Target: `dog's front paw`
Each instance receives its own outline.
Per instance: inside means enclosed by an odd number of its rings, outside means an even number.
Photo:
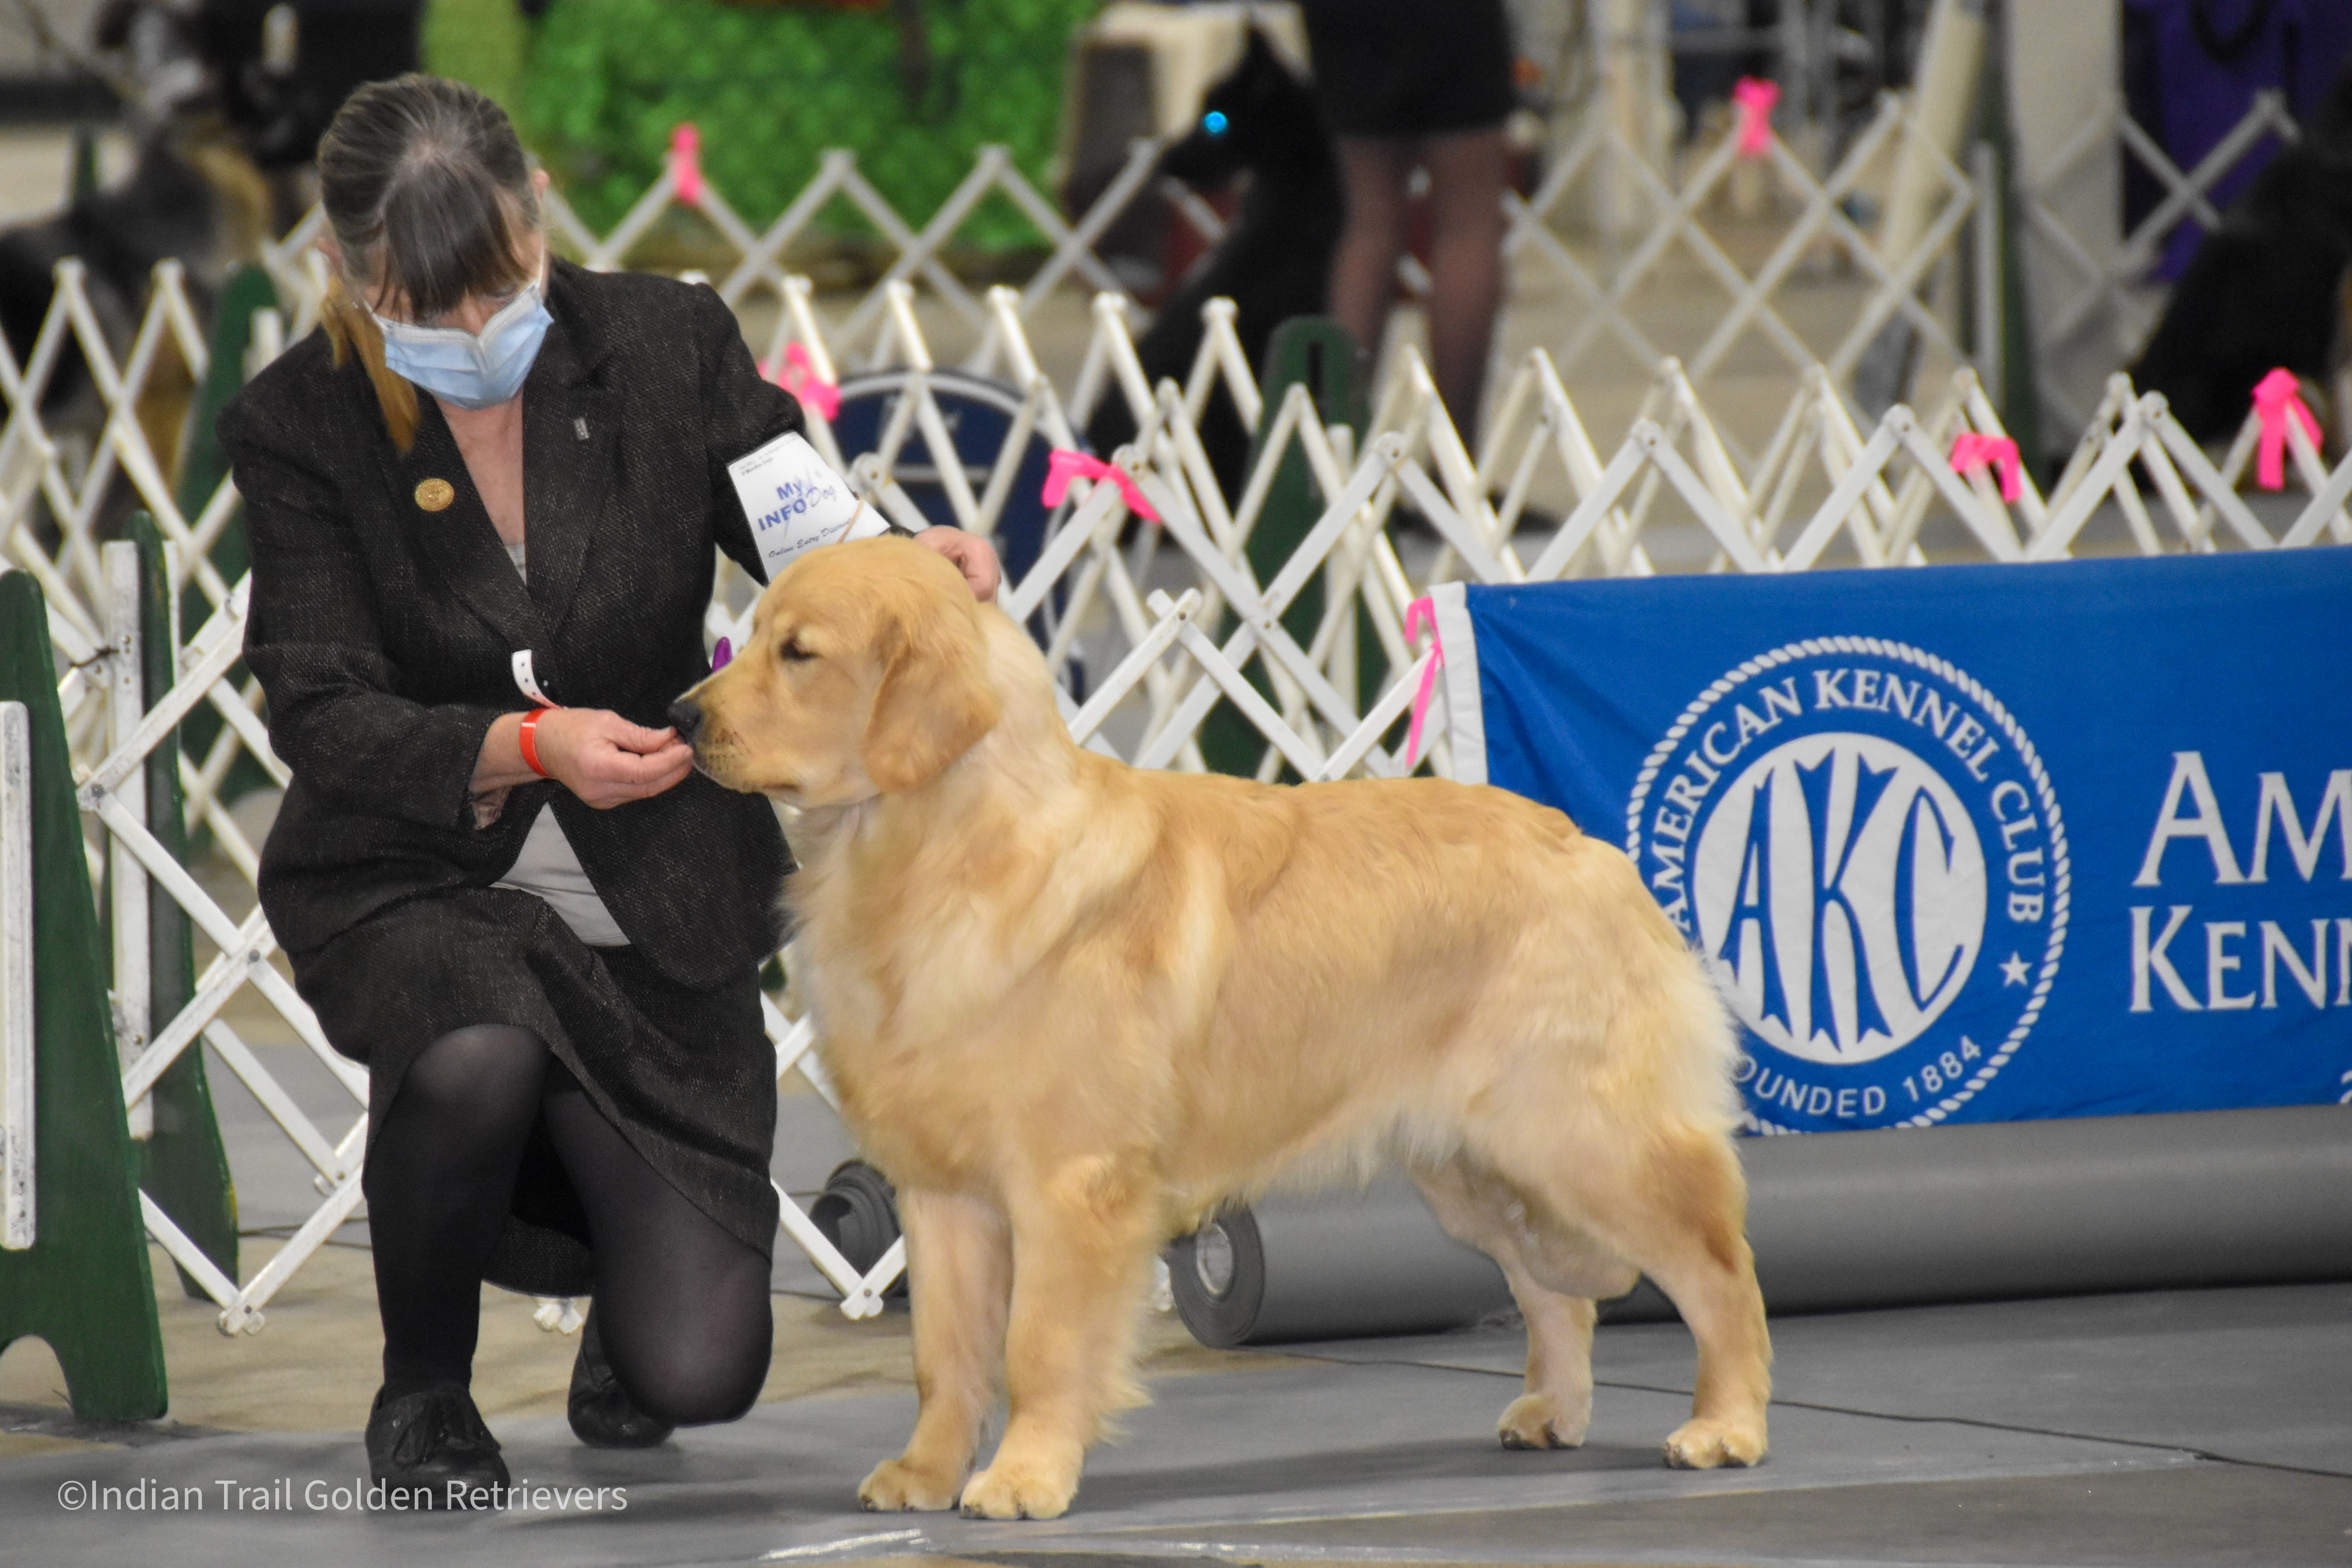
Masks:
[[[1764,1426],[1760,1420],[1751,1424],[1712,1419],[1693,1419],[1672,1435],[1664,1445],[1665,1462],[1672,1468],[1697,1469],[1712,1468],[1728,1465],[1749,1467],[1762,1460],[1767,1447]]]
[[[961,1492],[961,1511],[967,1518],[1049,1520],[1060,1517],[1067,1510],[1076,1494],[1077,1477],[1075,1468],[998,1457],[998,1461],[971,1477]]]
[[[959,1478],[932,1474],[908,1464],[904,1459],[890,1459],[877,1467],[861,1485],[858,1494],[861,1506],[869,1511],[943,1510],[955,1505]]]
[[[1569,1411],[1552,1395],[1528,1393],[1513,1401],[1498,1422],[1498,1438],[1505,1448],[1524,1449],[1577,1447],[1584,1442],[1590,1420],[1590,1400],[1585,1401],[1581,1408]]]

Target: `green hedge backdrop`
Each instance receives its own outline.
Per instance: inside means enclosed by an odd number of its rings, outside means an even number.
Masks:
[[[538,23],[522,23],[509,0],[436,0],[425,24],[427,68],[470,81],[502,101],[584,220],[600,230],[611,226],[659,173],[673,125],[688,119],[701,127],[704,172],[749,223],[763,226],[814,177],[824,149],[854,149],[866,177],[918,228],[969,171],[978,146],[1005,142],[1022,171],[1043,186],[1055,146],[1069,35],[1097,10],[1097,0],[929,0],[924,7],[933,73],[922,101],[910,104],[899,70],[899,34],[889,9],[854,12],[814,2],[749,6],[711,0],[556,0]],[[1040,237],[1000,197],[973,216],[961,237],[986,249],[1035,244]],[[838,203],[826,218],[829,233],[859,233],[864,227]]]

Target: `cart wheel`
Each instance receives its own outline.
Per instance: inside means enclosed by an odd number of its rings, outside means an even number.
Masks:
[[[852,1160],[835,1169],[810,1211],[811,1220],[861,1273],[869,1271],[901,1235],[892,1186],[877,1170],[862,1161]],[[903,1272],[886,1292],[887,1297],[902,1299],[907,1295],[907,1278]]]
[[[1224,1210],[1193,1234],[1179,1238],[1166,1253],[1176,1310],[1199,1342],[1213,1348],[1230,1348],[1250,1342],[1265,1289],[1265,1258],[1256,1222],[1247,1207],[1236,1206]]]

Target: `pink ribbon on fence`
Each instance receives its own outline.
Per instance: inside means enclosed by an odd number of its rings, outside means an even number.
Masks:
[[[805,346],[797,341],[786,344],[781,363],[762,369],[768,379],[815,410],[828,425],[837,417],[841,399],[837,386],[818,375]]]
[[[2001,499],[2006,502],[2017,502],[2021,491],[2021,467],[2018,446],[2012,438],[1964,430],[1955,439],[1950,458],[1951,471],[1963,474],[1979,465],[1990,465],[1998,476]]]
[[[2252,405],[2260,427],[2257,453],[2257,484],[2263,489],[2274,491],[2284,488],[2289,416],[2298,420],[2315,446],[2322,434],[2315,416],[2299,396],[2299,383],[2291,371],[2277,367],[2264,376],[2252,391]]]
[[[1129,474],[1112,464],[1075,450],[1056,448],[1050,453],[1048,474],[1042,491],[1042,502],[1049,508],[1060,505],[1074,479],[1106,480],[1118,486],[1130,511],[1156,524],[1163,521]]]
[[[699,208],[704,201],[705,186],[699,165],[699,138],[698,127],[693,122],[681,122],[674,128],[669,151],[669,166],[677,199],[691,207]]]
[[[1417,626],[1425,623],[1430,633],[1433,657],[1424,669],[1412,704],[1407,742],[1406,766],[1409,771],[1417,764],[1427,710],[1434,692],[1435,678],[1445,662],[1432,599],[1425,595],[1408,605],[1403,629],[1408,644],[1413,639]]]
[[[1771,138],[1770,117],[1781,91],[1775,81],[1746,76],[1736,83],[1731,95],[1738,116],[1738,155],[1749,160],[1764,158],[1769,153]]]

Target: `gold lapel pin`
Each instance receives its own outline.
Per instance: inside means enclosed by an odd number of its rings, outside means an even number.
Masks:
[[[438,512],[446,509],[453,503],[455,497],[454,488],[447,480],[431,477],[420,482],[415,490],[415,501],[420,509],[428,512]]]

